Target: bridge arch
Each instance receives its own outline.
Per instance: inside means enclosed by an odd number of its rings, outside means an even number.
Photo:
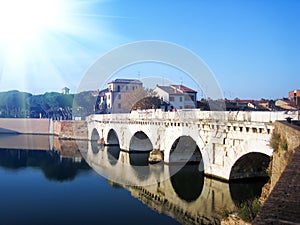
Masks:
[[[230,180],[237,179],[260,177],[268,177],[267,169],[269,165],[270,161],[270,156],[264,153],[258,152],[250,152],[248,153],[243,155],[237,159],[231,168],[229,178]]]
[[[119,139],[117,133],[114,129],[110,129],[107,135],[107,140],[106,144],[109,145],[119,145]]]
[[[173,142],[169,152],[169,163],[174,163],[172,162],[179,163],[188,163],[186,162],[195,163],[199,163],[203,161],[202,154],[199,147],[197,143],[192,137],[187,135],[183,135],[175,139]],[[202,165],[203,167],[203,163],[201,163]]]
[[[100,136],[97,129],[95,128],[94,128],[91,133],[91,145],[92,151],[95,155],[96,154],[99,152],[99,148],[98,143],[100,139]]]
[[[95,128],[92,130],[91,137],[91,141],[98,141],[100,137],[98,130]]]
[[[149,137],[142,131],[138,131],[131,137],[129,145],[129,151],[149,151],[153,150],[153,146],[151,141]]]

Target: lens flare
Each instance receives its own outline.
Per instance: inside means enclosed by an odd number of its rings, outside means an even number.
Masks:
[[[21,47],[38,37],[40,32],[44,29],[53,29],[59,27],[60,21],[64,21],[63,14],[63,5],[60,1],[56,0],[38,1],[40,0],[29,0],[25,1],[17,0],[4,1],[4,0],[0,2],[0,20],[1,38],[1,42],[6,45],[7,48],[15,48],[16,46]]]
[[[104,7],[101,0],[87,0],[83,1],[77,0],[0,0],[0,91],[7,91],[13,89],[17,89],[37,93],[43,93],[47,91],[59,91],[63,86],[68,86],[75,91],[83,73],[90,64],[101,52],[115,45],[117,35],[111,31],[109,18],[102,16],[102,10],[107,13],[108,9]]]

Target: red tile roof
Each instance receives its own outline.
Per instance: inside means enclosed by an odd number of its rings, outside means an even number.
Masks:
[[[158,87],[166,92],[170,94],[176,94],[193,93],[197,93],[197,91],[195,91],[183,85],[171,85],[169,86],[156,86]]]
[[[182,94],[182,92],[178,92],[176,89],[172,88],[169,86],[156,86],[158,87],[169,94]]]
[[[198,92],[194,90],[183,85],[172,85],[170,86],[179,90],[182,90],[183,92],[196,93]]]

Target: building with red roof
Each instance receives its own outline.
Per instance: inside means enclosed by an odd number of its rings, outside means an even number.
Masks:
[[[177,109],[191,109],[196,107],[197,99],[197,91],[194,90],[183,85],[179,85],[161,86],[157,85],[154,89],[155,94],[160,97],[162,101],[169,103],[171,106]]]
[[[288,94],[289,98],[289,100],[293,102],[299,107],[300,105],[300,90],[292,90],[294,91],[290,91]]]

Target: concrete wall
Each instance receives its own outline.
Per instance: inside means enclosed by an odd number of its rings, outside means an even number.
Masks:
[[[22,118],[0,118],[0,134],[3,133],[9,133],[14,134],[12,133],[31,134],[50,134],[51,130],[50,129],[50,119],[42,119]]]

